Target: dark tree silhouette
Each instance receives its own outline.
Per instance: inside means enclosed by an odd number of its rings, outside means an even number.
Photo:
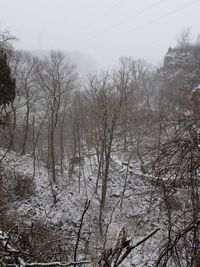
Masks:
[[[0,106],[6,107],[4,106],[8,105],[14,101],[15,95],[15,91],[16,83],[14,78],[12,78],[11,71],[11,70],[8,63],[7,56],[6,52],[2,49],[0,49]]]

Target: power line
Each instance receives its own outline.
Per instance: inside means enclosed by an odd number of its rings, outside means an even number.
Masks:
[[[200,2],[200,0],[197,0],[193,1],[185,5],[170,12],[155,19],[147,23],[146,23],[140,27],[137,27],[130,30],[126,32],[121,33],[123,34],[118,34],[118,35],[113,38],[115,38],[122,35],[129,33],[133,31],[138,31],[155,23],[161,20],[166,18],[167,17],[175,14],[193,5],[198,2]],[[98,35],[94,37],[89,39],[89,40],[93,40],[99,37],[99,35]],[[102,32],[105,33],[109,30]]]
[[[180,12],[185,9],[197,3],[198,1],[200,4],[200,0],[194,0],[187,4],[170,12],[168,12],[168,13],[157,18],[156,19],[149,22],[145,24],[141,27],[138,27],[128,31],[124,33],[121,34],[124,34],[129,33],[133,31],[133,30],[138,31],[155,23],[163,19],[165,19],[165,18]]]
[[[106,30],[100,33],[102,35],[109,32],[115,28],[116,28],[124,24],[129,21],[134,19],[138,17],[147,11],[150,11],[148,10],[152,9],[160,4],[165,0],[160,0],[148,6],[143,9],[138,13],[134,15],[132,15],[128,17],[120,22],[112,26]],[[93,37],[89,40],[94,39],[99,36],[98,35]]]

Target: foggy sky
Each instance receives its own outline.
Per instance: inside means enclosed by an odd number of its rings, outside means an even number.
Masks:
[[[7,29],[20,40],[14,45],[17,48],[29,50],[41,50],[60,49],[66,51],[78,51],[87,54],[93,58],[101,68],[108,68],[116,66],[119,56],[131,56],[134,58],[143,58],[152,64],[156,64],[160,63],[169,46],[173,46],[176,41],[176,36],[185,28],[190,27],[194,36],[200,32],[200,0],[138,0],[0,0],[0,30]]]

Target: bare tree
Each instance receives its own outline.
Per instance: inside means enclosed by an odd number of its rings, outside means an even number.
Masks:
[[[74,70],[74,66],[73,66],[66,62],[65,58],[63,54],[59,52],[51,52],[50,58],[46,58],[38,69],[37,73],[41,89],[44,90],[44,95],[46,100],[47,108],[49,111],[49,125],[48,144],[49,154],[48,152],[49,158],[49,166],[52,172],[52,178],[55,183],[56,180],[56,164],[55,141],[55,135],[60,114],[63,105],[69,96],[71,91],[74,87],[74,83],[77,78],[77,76]]]
[[[12,57],[13,67],[15,71],[15,75],[17,80],[18,93],[18,97],[22,98],[21,99],[21,104],[24,105],[25,109],[26,109],[25,116],[22,121],[20,122],[25,121],[25,123],[23,131],[23,136],[22,143],[21,154],[25,154],[26,150],[27,143],[29,130],[31,122],[30,121],[30,114],[34,112],[36,108],[38,99],[39,99],[38,92],[38,90],[36,80],[36,66],[38,63],[38,59],[32,56],[30,53],[26,52],[15,52]]]
[[[190,34],[191,36],[191,32],[190,28],[187,28],[183,30],[180,35],[177,36],[177,45],[180,49],[184,50],[189,45],[191,41]]]
[[[90,95],[95,104],[96,136],[98,136],[98,140],[99,147],[98,149],[100,158],[99,159],[99,164],[96,188],[97,190],[98,184],[98,179],[101,178],[101,184],[102,182],[101,191],[100,213],[99,215],[100,231],[102,234],[102,221],[103,211],[105,207],[106,200],[107,190],[109,179],[109,175],[111,156],[113,144],[115,137],[115,132],[117,128],[117,122],[119,117],[122,104],[122,91],[117,89],[109,73],[105,73],[98,77],[96,76],[90,77],[89,81]]]

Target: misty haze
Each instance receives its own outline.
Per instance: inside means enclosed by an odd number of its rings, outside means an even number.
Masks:
[[[69,266],[96,267],[200,267],[200,28],[200,0],[41,0],[0,0],[0,266],[12,267]]]

